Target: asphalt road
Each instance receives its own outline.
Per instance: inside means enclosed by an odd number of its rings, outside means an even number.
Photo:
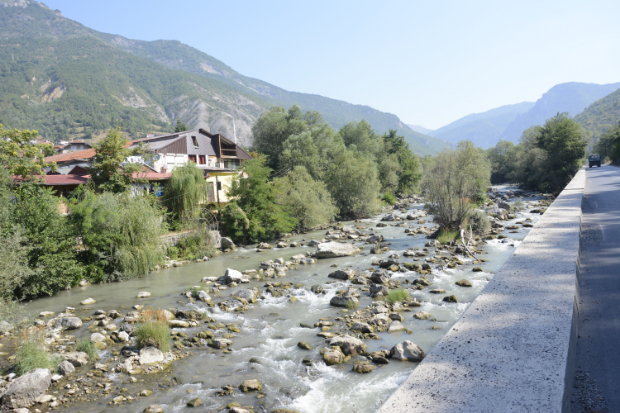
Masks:
[[[579,278],[579,314],[575,381],[571,404],[573,413],[620,412],[620,168],[609,166],[587,168],[587,177],[582,208],[581,253],[581,270]]]

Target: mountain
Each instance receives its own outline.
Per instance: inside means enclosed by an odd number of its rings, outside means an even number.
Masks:
[[[477,146],[485,149],[493,146],[499,141],[499,137],[507,126],[520,114],[525,113],[534,106],[534,102],[523,102],[517,104],[507,105],[492,109],[486,112],[471,114],[466,116],[436,130],[429,132],[430,135],[453,143],[457,143],[462,140],[470,140]]]
[[[537,125],[543,125],[546,120],[560,112],[567,112],[573,117],[581,112],[587,107],[593,103],[620,88],[620,83],[602,85],[583,83],[571,82],[554,86],[539,99],[532,108],[525,113],[518,115],[506,128],[500,136],[500,139],[511,141],[517,143],[523,131],[532,126]]]
[[[0,0],[0,123],[10,128],[36,129],[45,137],[55,141],[72,137],[97,139],[117,124],[132,137],[141,137],[148,132],[170,132],[176,120],[182,120],[191,128],[202,128],[232,137],[234,124],[240,144],[247,146],[251,144],[251,127],[261,113],[274,104],[288,108],[296,103],[304,110],[317,110],[335,129],[351,121],[366,120],[379,133],[394,129],[406,138],[412,150],[422,154],[434,154],[450,144],[412,130],[395,115],[382,112],[367,106],[353,104],[316,95],[290,92],[259,80],[245,77],[215,58],[177,41],[140,41],[95,31],[62,16],[62,12],[52,10],[38,2],[26,0]]]
[[[416,125],[406,124],[409,128],[415,132],[422,133],[420,134],[430,135],[429,133],[433,131],[432,129],[428,129],[420,125]]]
[[[593,103],[582,112],[574,117],[574,120],[581,124],[584,128],[592,133],[592,136],[595,141],[600,138],[601,134],[611,127],[617,125],[620,121],[620,89],[619,89]]]

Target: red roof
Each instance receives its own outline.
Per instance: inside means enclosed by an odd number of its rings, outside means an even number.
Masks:
[[[150,181],[154,181],[167,180],[172,176],[172,173],[167,173],[147,172],[137,172],[139,173],[134,173],[132,177],[135,179],[141,179]]]
[[[82,150],[66,153],[54,155],[44,158],[45,162],[65,162],[70,160],[79,159],[90,159],[96,155],[95,149],[91,148],[92,149],[88,149]],[[127,148],[132,145],[136,141],[128,141],[125,146]]]
[[[73,185],[86,184],[91,175],[80,176],[82,175],[73,175],[69,174],[67,175],[51,175],[37,176],[33,177],[36,182],[46,186],[56,186]],[[16,183],[26,182],[23,178],[14,176],[13,178]]]

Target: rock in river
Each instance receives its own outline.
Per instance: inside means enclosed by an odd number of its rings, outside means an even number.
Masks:
[[[260,391],[263,387],[260,381],[256,379],[252,379],[248,380],[245,380],[239,387],[242,392]]]
[[[56,318],[49,321],[48,326],[55,329],[60,328],[67,330],[74,330],[78,329],[82,327],[82,322],[80,318],[76,317],[62,317]]]
[[[138,296],[136,297],[139,298],[146,298],[151,297],[151,293],[150,292],[142,291],[144,292],[139,292]]]
[[[355,275],[355,271],[351,269],[346,269],[342,270],[338,270],[333,272],[328,275],[329,278],[334,278],[344,280],[348,280],[352,279]]]
[[[141,365],[150,364],[163,361],[164,357],[163,353],[158,349],[154,347],[147,347],[140,350],[140,356],[139,361]]]
[[[356,297],[350,296],[346,295],[348,296],[334,296],[330,301],[330,305],[338,307],[354,307],[358,305],[359,301]]]
[[[333,365],[342,363],[344,359],[344,356],[341,351],[335,349],[329,348],[324,348],[322,351],[324,360],[327,365]]]
[[[360,252],[360,249],[353,245],[348,243],[330,242],[321,243],[317,246],[317,250],[316,254],[317,258],[333,258],[347,256],[351,256],[356,254]]]
[[[8,385],[6,391],[2,397],[1,404],[9,408],[16,409],[22,407],[29,407],[35,404],[39,399],[48,389],[51,384],[51,374],[48,369],[37,368],[14,380]]]
[[[66,360],[62,362],[61,362],[59,366],[58,367],[59,372],[64,376],[71,375],[74,371],[75,373],[75,368],[73,364]]]
[[[343,354],[348,355],[354,355],[363,354],[366,350],[366,344],[361,340],[351,336],[346,335],[332,338],[329,342],[329,346],[338,346],[342,350]]]
[[[240,272],[236,270],[228,268],[226,271],[225,275],[220,278],[220,281],[225,284],[230,284],[234,282],[236,283],[240,283],[245,279],[244,275]]]
[[[412,342],[407,340],[393,347],[390,351],[390,357],[398,360],[405,361],[417,362],[422,360],[425,355],[423,350],[418,346]]]
[[[92,298],[88,298],[80,302],[81,305],[88,305],[96,303],[96,302],[97,301]]]
[[[65,360],[69,362],[75,366],[76,367],[80,367],[86,365],[90,360],[90,359],[87,353],[83,352],[73,351],[75,352],[69,352],[64,354],[64,356]]]

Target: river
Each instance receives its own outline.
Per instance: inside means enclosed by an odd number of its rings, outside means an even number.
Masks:
[[[92,403],[74,403],[60,409],[70,412],[141,412],[150,404],[162,405],[167,412],[218,411],[233,401],[254,408],[255,412],[284,408],[305,412],[373,412],[401,384],[417,364],[393,360],[368,374],[352,373],[352,361],[335,366],[326,366],[317,350],[326,346],[325,339],[316,335],[321,329],[300,328],[300,323],[312,324],[325,317],[331,320],[343,315],[342,310],[329,305],[332,296],[351,283],[328,278],[334,263],[339,268],[350,267],[358,273],[372,267],[372,262],[409,249],[423,248],[428,239],[422,235],[408,236],[402,226],[375,227],[382,215],[357,223],[348,222],[344,225],[362,225],[376,234],[381,234],[390,245],[391,251],[376,255],[370,254],[371,245],[359,244],[363,252],[355,257],[316,260],[316,264],[303,266],[287,271],[287,277],[267,281],[300,283],[304,288],[290,288],[288,296],[274,298],[267,293],[245,313],[225,312],[216,307],[210,309],[203,303],[187,304],[188,300],[182,294],[205,277],[220,277],[229,267],[237,270],[258,269],[261,261],[283,257],[286,261],[294,255],[317,249],[305,246],[258,252],[251,246],[218,256],[205,263],[195,263],[159,271],[145,277],[118,283],[85,286],[62,292],[53,297],[37,299],[27,304],[27,309],[35,314],[44,311],[62,312],[66,306],[76,307],[76,316],[83,317],[91,315],[97,309],[108,310],[116,309],[124,314],[135,304],[158,308],[178,307],[204,309],[215,320],[224,324],[235,323],[242,330],[233,337],[232,353],[227,354],[203,345],[187,349],[191,355],[174,363],[165,372],[139,376],[137,382],[131,383],[125,373],[106,373],[108,377],[134,395],[144,389],[153,390],[153,395],[114,407],[108,404],[118,392]],[[432,285],[422,290],[408,290],[422,305],[411,312],[405,312],[403,324],[412,334],[379,332],[380,340],[366,340],[367,352],[388,349],[405,340],[413,341],[428,353],[465,310],[509,257],[528,232],[528,227],[514,232],[506,230],[502,233],[509,238],[491,240],[477,248],[487,254],[479,256],[490,261],[474,265],[482,268],[483,272],[472,272],[472,260],[462,256],[465,265],[452,269],[434,268],[428,277]],[[229,384],[236,388],[246,379],[258,379],[265,385],[258,399],[256,393],[245,394],[238,391],[228,396],[215,396],[216,391]],[[324,238],[324,230],[288,238],[289,241],[307,242]],[[517,215],[517,219],[503,222],[507,226],[529,218],[534,224],[540,215],[524,212]],[[392,275],[392,280],[412,280],[420,276],[414,272],[397,272]],[[98,301],[91,310],[80,310],[80,301],[90,297]],[[412,316],[417,310],[431,313],[431,320],[418,320]],[[187,400],[200,397],[204,404],[198,408],[186,407]],[[102,362],[114,367],[117,362],[110,362],[111,350],[102,350]],[[236,288],[260,287],[264,292],[265,281],[254,281]],[[472,288],[461,288],[454,283],[464,278],[471,280]],[[441,298],[452,293],[458,297],[458,303],[444,303]],[[188,336],[207,327],[203,323],[195,328],[182,329]],[[84,338],[91,334],[86,324],[74,336]],[[325,288],[325,294],[314,294],[309,287],[319,284]],[[359,308],[364,308],[373,300],[366,295],[362,295]],[[300,340],[310,344],[314,349],[310,351],[296,347]],[[310,356],[318,361],[311,366],[303,365],[302,359]],[[135,298],[140,291],[152,292],[152,297],[144,299]],[[447,294],[429,294],[431,288],[444,288]],[[410,221],[404,221],[409,229],[420,225]],[[223,298],[228,296],[234,288],[220,292]],[[172,385],[163,386],[172,377],[176,378]],[[424,225],[431,227],[431,217],[427,217]],[[526,198],[526,211],[529,203],[538,198]],[[400,258],[401,262],[417,260],[412,258]],[[290,302],[290,296],[298,297],[296,302]],[[114,321],[120,325],[122,317]]]

